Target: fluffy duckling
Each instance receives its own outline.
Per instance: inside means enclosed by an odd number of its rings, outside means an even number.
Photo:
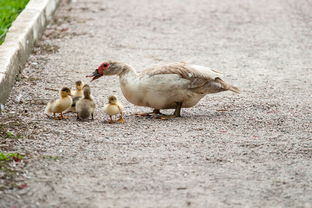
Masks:
[[[89,85],[85,85],[83,88],[83,97],[77,101],[76,105],[77,119],[78,120],[84,120],[89,118],[91,114],[92,120],[94,119],[93,115],[95,108],[95,103],[93,98],[91,95],[91,91]]]
[[[49,102],[48,103],[45,109],[45,113],[49,116],[52,112],[53,114],[53,119],[64,119],[63,112],[67,109],[72,105],[72,101],[71,92],[69,88],[65,87],[63,87],[60,91],[58,99],[52,100]],[[55,114],[60,112],[60,116],[57,118],[56,118]]]
[[[79,102],[77,101],[83,97],[81,96],[76,96],[72,97],[73,102],[72,103],[72,104],[67,110],[62,113],[64,114],[70,112],[76,112],[76,103]]]
[[[120,118],[117,121],[117,122],[124,123],[125,121],[122,116],[122,112],[123,108],[122,104],[119,102],[115,96],[109,96],[108,99],[108,104],[107,104],[103,107],[103,111],[108,114],[110,118],[109,123],[114,123],[112,116],[115,115],[120,114]]]
[[[83,95],[83,88],[84,84],[83,82],[79,80],[80,81],[76,81],[75,84],[76,90],[73,91],[72,94],[73,97],[82,97]]]
[[[81,97],[82,99],[83,93],[83,88],[84,84],[81,80],[75,82],[75,86],[76,90],[72,91],[71,95],[73,100],[73,102],[70,108],[69,108],[64,112],[62,113],[64,114],[70,112],[76,112],[76,107],[75,107],[77,102]]]

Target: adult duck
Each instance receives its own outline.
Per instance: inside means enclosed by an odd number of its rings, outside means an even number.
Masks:
[[[119,76],[121,90],[126,99],[131,103],[138,106],[143,106],[150,107],[154,109],[153,113],[160,114],[160,109],[175,109],[174,114],[167,117],[181,117],[181,108],[189,108],[195,106],[206,94],[215,93],[226,91],[232,91],[236,93],[240,93],[238,88],[223,81],[221,78],[222,73],[203,66],[189,64],[181,62],[182,63],[174,63],[165,65],[161,65],[146,69],[139,73],[131,66],[121,62],[109,61],[101,64],[92,74],[86,77],[92,77],[92,81],[97,79],[102,76],[117,75]]]

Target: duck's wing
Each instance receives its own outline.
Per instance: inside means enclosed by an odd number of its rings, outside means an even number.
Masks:
[[[190,81],[189,87],[192,88],[200,87],[209,81],[213,81],[217,78],[221,78],[222,77],[222,73],[204,66],[196,65],[192,65],[184,63],[172,63],[174,64],[162,65],[156,66],[152,68],[146,69],[142,71],[142,75],[146,75],[151,76],[165,74],[175,74],[180,76],[181,78],[186,79]]]

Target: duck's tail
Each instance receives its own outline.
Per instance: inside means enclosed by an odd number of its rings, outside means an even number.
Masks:
[[[240,89],[232,85],[230,85],[229,89],[227,90],[229,90],[236,93],[240,93]]]
[[[225,90],[229,90],[236,93],[240,93],[240,89],[239,88],[232,85],[228,84],[225,82],[220,78],[216,78],[215,80],[220,83]]]

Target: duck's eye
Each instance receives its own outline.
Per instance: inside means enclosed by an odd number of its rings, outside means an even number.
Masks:
[[[106,67],[109,65],[107,64],[102,65],[105,67]]]

